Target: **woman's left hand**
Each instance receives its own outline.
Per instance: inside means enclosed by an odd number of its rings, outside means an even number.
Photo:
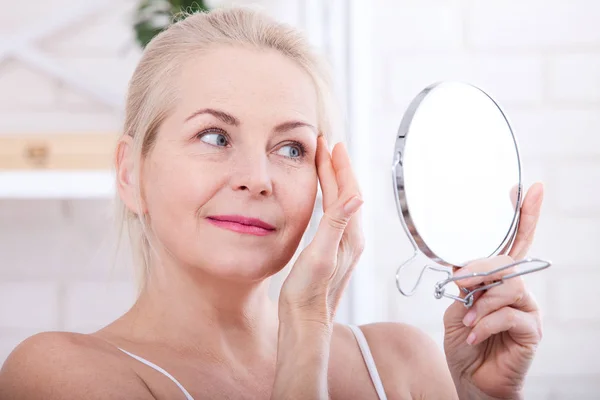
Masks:
[[[539,307],[526,288],[522,277],[516,277],[507,280],[503,283],[475,296],[472,308],[466,308],[462,302],[454,302],[447,310],[444,317],[445,333],[444,347],[448,364],[461,399],[521,399],[525,377],[542,336],[542,327]],[[543,197],[543,186],[537,183],[529,190],[521,209],[521,216],[517,234],[510,254],[477,261],[457,270],[455,275],[489,271],[525,258],[532,243],[541,208]],[[474,277],[456,281],[459,287],[472,288],[477,285],[490,283],[505,275],[515,272],[515,269],[509,269],[488,277]]]

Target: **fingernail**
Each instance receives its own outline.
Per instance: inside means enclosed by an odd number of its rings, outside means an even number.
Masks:
[[[471,274],[471,272],[465,267],[461,267],[454,275],[454,277],[458,277],[465,276]]]
[[[466,341],[467,343],[467,344],[471,345],[475,342],[476,336],[474,332],[471,332],[468,336]]]
[[[329,147],[327,139],[324,135],[322,135],[318,137],[323,141],[323,143],[324,147],[329,150]]]
[[[344,212],[348,215],[352,214],[363,204],[363,200],[356,196],[355,196],[350,199],[350,200],[346,202],[343,208]]]
[[[471,325],[474,321],[476,317],[476,313],[475,310],[470,310],[465,316],[463,319],[463,324],[466,326],[471,326]]]

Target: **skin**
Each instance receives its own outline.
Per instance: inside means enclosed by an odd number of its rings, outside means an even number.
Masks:
[[[332,322],[337,306],[364,245],[360,225],[360,192],[344,145],[337,144],[331,154],[317,127],[316,91],[308,75],[288,58],[276,52],[226,47],[189,60],[178,79],[179,103],[160,128],[155,145],[142,166],[143,202],[135,202],[136,184],[131,178],[132,165],[131,138],[124,136],[117,151],[118,191],[129,209],[149,216],[158,254],[143,292],[131,310],[106,327],[90,335],[61,332],[42,333],[29,338],[14,350],[0,371],[0,398],[89,399],[183,399],[182,393],[169,379],[119,351],[115,345],[156,363],[178,379],[195,398],[275,399],[296,398],[373,399],[377,397],[355,339],[348,327]],[[369,344],[389,399],[457,398],[457,388],[462,398],[517,398],[540,332],[538,309],[519,280],[487,291],[476,303],[477,320],[469,327],[462,324],[466,309],[457,303],[450,306],[445,316],[448,365],[431,338],[412,327],[398,323],[379,323],[361,326]],[[268,277],[282,269],[295,252],[312,214],[318,183],[322,188],[325,214],[314,240],[300,255],[283,286],[279,303],[274,305],[267,296]],[[268,236],[245,235],[216,227],[207,220],[207,215],[240,214],[262,219],[277,228]],[[523,257],[531,243],[541,205],[542,186],[535,186],[524,204],[520,229],[514,246]],[[506,256],[468,265],[472,271],[486,271],[510,259]],[[509,326],[484,321],[500,320],[507,308],[524,313]],[[213,112],[197,112],[208,109],[221,110],[236,118],[237,124]],[[465,343],[470,331],[478,333],[475,345]],[[301,143],[307,152],[297,160],[297,143]],[[343,208],[353,197],[359,199],[349,211]]]
[[[473,307],[469,310],[457,303],[452,304],[447,310],[444,317],[445,333],[444,345],[446,356],[461,398],[492,398],[509,399],[522,398],[522,389],[525,377],[543,335],[540,309],[532,295],[527,289],[522,276],[506,280],[503,284],[476,295]],[[543,200],[543,186],[539,183],[532,186],[525,197],[521,211],[521,217],[515,241],[508,255],[473,262],[461,271],[456,271],[465,275],[490,271],[525,258],[533,242]],[[488,284],[516,271],[513,267],[487,277],[475,277],[457,281],[460,287],[472,288],[482,284]]]

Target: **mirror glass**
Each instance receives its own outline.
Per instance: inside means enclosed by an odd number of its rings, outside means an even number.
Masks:
[[[521,168],[517,143],[505,115],[491,97],[477,87],[462,82],[441,82],[428,87],[415,98],[404,116],[398,133],[395,152],[394,177],[397,204],[405,227],[415,246],[431,259],[442,265],[463,266],[470,261],[502,253],[510,246],[517,225],[522,193],[521,186]]]

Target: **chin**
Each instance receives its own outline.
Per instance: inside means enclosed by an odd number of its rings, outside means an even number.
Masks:
[[[239,250],[233,252],[232,256],[224,258],[218,258],[204,259],[196,265],[210,265],[210,271],[205,271],[218,278],[240,282],[255,282],[263,280],[275,274],[284,268],[287,264],[285,260],[278,257],[274,254],[265,254],[265,252],[252,252],[255,254],[241,254]]]

